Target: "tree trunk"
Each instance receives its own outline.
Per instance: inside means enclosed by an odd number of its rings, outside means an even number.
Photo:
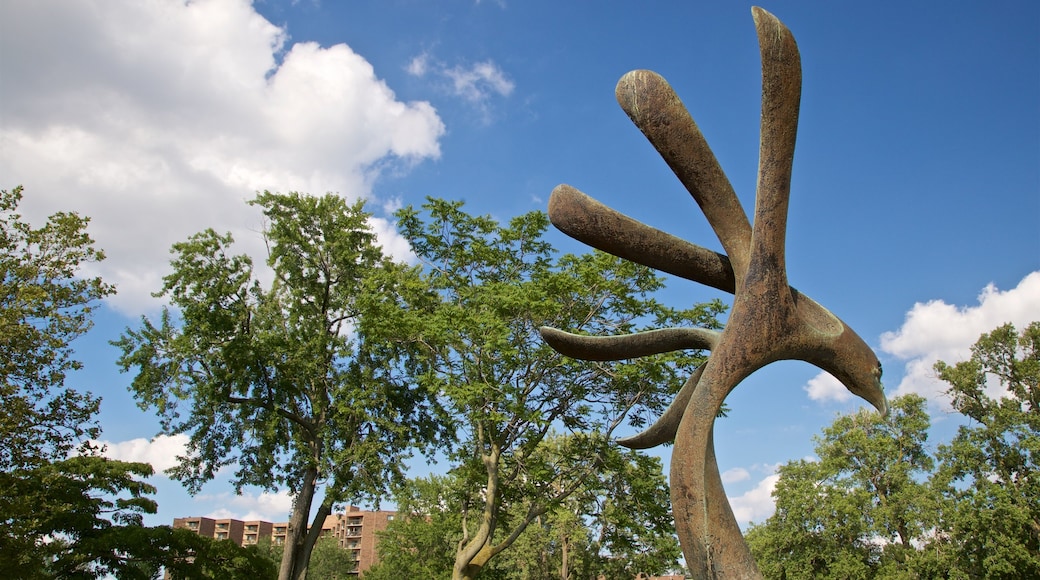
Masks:
[[[492,555],[491,547],[498,516],[499,474],[500,450],[493,444],[489,453],[483,456],[483,460],[487,473],[487,484],[485,490],[484,505],[479,526],[473,537],[460,543],[453,568],[452,580],[474,580]]]
[[[305,571],[305,567],[300,559],[306,542],[306,533],[307,521],[314,495],[317,479],[317,469],[312,467],[305,470],[300,491],[294,501],[293,508],[287,530],[285,544],[277,580],[299,580]],[[309,554],[309,550],[305,553]]]
[[[295,567],[296,573],[295,580],[302,580],[306,577],[306,573],[310,558],[312,552],[317,540],[321,537],[322,529],[326,517],[331,514],[332,506],[332,501],[327,495],[318,509],[311,523],[311,526],[303,541],[296,558],[297,563]]]
[[[569,554],[569,537],[567,534],[563,534],[561,540],[562,561],[561,568],[561,580],[569,580],[569,564],[568,560]]]

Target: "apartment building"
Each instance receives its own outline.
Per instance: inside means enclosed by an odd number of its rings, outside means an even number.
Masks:
[[[378,541],[377,532],[384,530],[397,514],[392,511],[364,511],[355,506],[350,506],[347,512],[328,516],[322,527],[322,536],[335,538],[340,548],[352,551],[355,568],[350,573],[360,574],[378,561],[377,545]],[[269,539],[276,545],[284,545],[287,536],[288,522],[272,523],[264,521],[244,521],[233,519],[215,519],[202,517],[175,518],[173,527],[189,529],[201,535],[218,539],[231,540],[237,544],[246,546],[256,544],[265,539]]]
[[[396,516],[396,512],[390,511],[363,511],[352,505],[346,513],[333,515],[328,517],[323,528],[323,534],[337,538],[340,547],[352,551],[359,570],[363,571],[378,561],[377,547],[378,541],[377,533],[386,529],[388,525]]]

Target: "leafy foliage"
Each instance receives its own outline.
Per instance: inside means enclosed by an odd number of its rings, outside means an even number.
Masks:
[[[544,325],[600,335],[621,334],[652,327],[683,325],[713,327],[721,305],[716,302],[685,310],[667,309],[651,297],[664,283],[651,270],[603,253],[558,255],[543,237],[549,223],[545,213],[531,212],[501,224],[488,217],[465,214],[461,203],[430,199],[420,211],[409,207],[398,212],[399,228],[425,266],[424,280],[437,294],[437,303],[414,309],[424,363],[414,368],[415,381],[438,393],[458,422],[459,445],[451,458],[465,490],[454,578],[472,578],[522,534],[527,526],[588,483],[595,487],[611,433],[627,421],[640,427],[651,413],[660,412],[700,359],[699,353],[677,353],[614,363],[587,363],[560,356],[542,341],[537,329]],[[577,436],[566,439],[566,448],[552,455],[539,451],[547,435],[555,429]]]
[[[817,438],[816,453],[820,461],[797,460],[782,466],[775,491],[776,513],[761,525],[752,527],[746,536],[763,574],[771,578],[873,578],[881,560],[902,561],[931,530],[935,502],[927,486],[918,480],[930,472],[934,464],[926,448],[929,421],[923,397],[910,395],[893,399],[888,418],[866,410],[840,417]]]
[[[769,578],[1028,578],[1040,577],[1040,410],[1040,323],[1033,322],[1020,335],[1008,324],[980,337],[969,360],[952,365],[939,361],[935,367],[940,378],[948,383],[952,407],[966,418],[954,439],[931,454],[926,443],[929,421],[922,398],[910,395],[892,400],[893,411],[887,419],[866,411],[838,418],[817,440],[818,462],[796,461],[782,466],[775,491],[776,513],[763,524],[749,528],[747,540],[763,574]]]
[[[964,577],[993,578],[1020,578],[1040,576],[1040,322],[1033,322],[1019,335],[1011,324],[1004,325],[981,337],[973,347],[970,359],[951,366],[943,362],[935,364],[940,378],[951,385],[949,392],[955,409],[970,418],[949,445],[940,446],[938,453],[941,465],[934,482],[945,498],[940,535],[934,543],[946,554],[945,563]]]
[[[660,459],[610,447],[604,462],[603,475],[534,519],[509,547],[488,563],[481,572],[481,578],[520,580],[549,579],[565,577],[592,578],[631,578],[662,573],[675,567],[680,553],[669,509],[668,489]],[[456,474],[410,480],[397,494],[401,517],[391,523],[381,535],[379,546],[380,563],[365,573],[366,579],[417,578],[447,578],[452,575],[462,523],[462,507],[467,495],[465,480]],[[500,517],[510,525],[526,516],[523,503],[514,502]],[[559,447],[562,437],[551,437],[547,448]]]
[[[66,374],[81,367],[81,363],[71,358],[70,342],[87,331],[92,325],[90,318],[97,301],[114,292],[114,288],[98,278],[78,278],[81,267],[104,259],[104,253],[94,248],[86,229],[89,219],[73,213],[60,212],[51,216],[43,227],[34,228],[16,212],[24,189],[0,190],[0,326],[0,393],[3,397],[4,412],[0,414],[0,468],[5,470],[30,468],[68,454],[79,443],[100,433],[95,417],[100,399],[64,386]]]
[[[0,372],[3,407],[0,422],[0,569],[7,578],[99,578],[111,573],[121,578],[154,578],[162,568],[185,571],[186,577],[208,577],[199,572],[220,569],[225,577],[243,569],[254,578],[258,570],[239,546],[214,546],[193,533],[189,537],[166,528],[142,527],[143,514],[155,513],[154,487],[141,480],[153,474],[151,465],[104,459],[90,440],[100,435],[96,418],[100,399],[65,385],[67,374],[82,367],[72,357],[70,342],[90,329],[95,303],[115,290],[100,279],[81,277],[83,267],[104,258],[85,230],[90,219],[62,211],[51,216],[43,227],[34,228],[17,213],[23,188],[0,192]]]
[[[461,483],[456,476],[450,474],[446,476],[436,475],[408,480],[400,485],[395,494],[398,517],[389,523],[386,530],[379,533],[378,549],[380,561],[364,573],[366,580],[395,580],[401,578],[450,578],[461,533]]]
[[[307,569],[306,580],[352,580],[358,578],[357,574],[352,572],[358,569],[351,551],[341,548],[335,538],[321,538],[316,543]]]
[[[273,280],[265,289],[248,256],[232,254],[232,237],[207,230],[173,246],[172,273],[165,277],[161,292],[176,310],[164,309],[157,325],[144,318],[139,329],[128,329],[116,344],[123,352],[119,362],[123,370],[137,369],[131,388],[142,407],[156,409],[164,432],[189,434],[188,451],[171,473],[195,492],[222,467],[235,465],[235,486],[286,487],[296,496],[289,531],[280,578],[301,578],[325,516],[339,503],[382,494],[387,481],[400,477],[400,463],[413,447],[431,441],[437,434],[426,392],[397,379],[392,362],[395,329],[381,319],[398,319],[400,292],[421,292],[412,270],[385,257],[377,245],[361,201],[350,206],[332,193],[322,197],[264,192],[253,201],[268,219],[264,232]],[[306,522],[319,481],[325,487],[308,534]]]

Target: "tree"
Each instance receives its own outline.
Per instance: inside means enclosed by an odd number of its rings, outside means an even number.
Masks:
[[[604,474],[592,481],[606,484],[601,487],[587,486],[535,518],[512,544],[482,570],[481,577],[514,580],[548,580],[564,578],[636,578],[637,574],[650,575],[660,574],[676,566],[680,552],[669,510],[668,491],[660,459],[611,446],[604,461]],[[400,578],[447,578],[451,576],[461,532],[462,505],[467,494],[467,482],[456,474],[409,480],[396,495],[400,516],[381,534],[379,546],[380,563],[364,573],[366,579],[385,580]],[[524,503],[514,501],[502,518],[508,522],[519,520],[526,515]],[[547,446],[550,450],[559,438],[553,436]]]
[[[278,578],[302,579],[325,517],[339,504],[382,495],[388,481],[400,477],[400,463],[413,447],[433,440],[437,434],[427,393],[397,379],[393,323],[404,292],[423,294],[414,277],[414,271],[385,257],[375,242],[362,201],[349,205],[336,195],[315,196],[262,192],[250,203],[260,207],[268,220],[263,229],[273,281],[265,288],[247,255],[232,255],[233,237],[207,230],[173,246],[172,270],[158,294],[167,298],[174,310],[164,308],[157,325],[144,317],[138,329],[128,329],[115,344],[123,351],[119,363],[123,371],[136,370],[131,389],[142,407],[157,410],[163,433],[184,433],[190,436],[186,454],[170,472],[193,492],[225,466],[233,465],[235,486],[287,487],[295,497]],[[320,485],[325,486],[308,532],[307,520]],[[410,296],[410,303],[421,303],[421,297]]]
[[[316,542],[307,571],[306,580],[352,580],[358,577],[357,572],[357,564],[354,559],[353,552],[340,547],[337,538],[323,537]]]
[[[64,385],[67,373],[81,368],[82,364],[72,358],[69,343],[92,327],[91,315],[98,301],[114,292],[114,287],[103,282],[100,277],[79,278],[81,267],[104,259],[103,252],[95,248],[86,230],[89,219],[73,213],[60,212],[50,216],[43,227],[35,229],[16,212],[24,190],[19,186],[10,191],[0,191],[0,304],[0,386],[5,411],[0,415],[0,468],[5,470],[34,467],[67,455],[84,442],[99,435],[100,429],[95,418],[100,399]]]
[[[439,394],[458,422],[459,443],[451,457],[456,475],[466,484],[452,578],[469,579],[480,575],[492,558],[513,544],[528,526],[585,485],[596,486],[611,437],[627,420],[640,427],[650,413],[659,412],[701,359],[698,352],[682,352],[618,362],[586,363],[556,354],[539,336],[540,326],[573,329],[595,335],[619,334],[651,327],[685,325],[717,328],[715,316],[722,308],[718,301],[686,310],[667,309],[651,297],[664,283],[649,269],[602,253],[558,255],[543,237],[549,221],[543,212],[531,212],[501,224],[489,217],[474,217],[462,211],[462,203],[431,199],[419,210],[410,207],[398,211],[399,228],[425,267],[424,280],[439,295],[439,304],[414,311],[421,335],[414,339],[426,363],[414,368],[416,382]],[[538,453],[545,439],[554,430],[571,436],[557,454]]]
[[[395,492],[397,516],[379,535],[378,552],[380,561],[364,573],[366,580],[396,580],[402,578],[414,578],[445,579],[450,578],[458,542],[461,537],[462,492],[464,487],[455,473],[444,475],[432,474],[426,477],[410,479],[400,484]]]
[[[585,499],[591,509],[582,510],[582,515],[587,514],[592,543],[590,547],[592,567],[582,576],[614,578],[661,575],[676,569],[681,552],[672,518],[670,493],[661,459],[631,451],[617,450],[599,488],[585,491]]]
[[[142,525],[143,514],[155,513],[154,487],[141,480],[153,474],[151,465],[110,460],[99,455],[102,450],[90,442],[101,433],[96,417],[101,399],[66,385],[67,374],[83,366],[72,357],[71,341],[88,331],[96,304],[115,289],[97,277],[82,277],[83,267],[105,258],[86,231],[90,219],[62,211],[49,217],[45,225],[36,229],[16,212],[24,190],[0,191],[0,371],[3,412],[0,417],[0,566],[7,578],[97,578],[111,573],[123,578],[153,578],[162,567],[190,571],[193,578],[208,565],[235,572],[244,553],[240,547],[213,549],[202,539]],[[263,568],[247,567],[251,578]]]
[[[531,523],[510,549],[502,553],[499,566],[514,572],[507,577],[516,579],[623,578],[658,575],[676,567],[681,554],[670,510],[669,490],[659,458],[610,445],[601,459],[602,465],[599,475]],[[551,451],[561,445],[560,436],[547,439],[545,447]]]
[[[893,399],[888,417],[866,410],[840,417],[817,438],[815,451],[820,461],[795,460],[781,467],[775,490],[776,512],[763,524],[751,527],[745,537],[763,575],[770,578],[870,578],[907,573],[917,555],[916,546],[926,541],[934,527],[937,502],[925,480],[935,465],[926,445],[930,422],[922,396],[909,395]]]
[[[1040,322],[1032,322],[1019,335],[1013,325],[1007,324],[981,336],[972,348],[970,359],[953,365],[941,361],[934,365],[939,377],[950,385],[948,392],[954,408],[969,419],[950,444],[940,446],[937,456],[941,462],[934,483],[945,499],[939,534],[934,538],[930,549],[945,556],[940,562],[951,571],[951,577],[980,578],[1034,578],[1040,576],[1040,412]]]
[[[925,446],[928,423],[920,397],[904,397],[893,400],[893,413],[887,420],[868,413],[839,417],[817,442],[818,462],[795,461],[782,467],[775,492],[777,514],[748,531],[747,539],[765,577],[952,578],[1032,578],[1040,575],[1040,409],[1040,322],[1032,322],[1020,335],[1010,323],[981,336],[971,350],[971,359],[951,365],[940,360],[934,367],[939,377],[950,385],[948,392],[953,408],[967,420],[950,443],[940,445],[933,458]]]
[[[113,544],[112,523],[138,524],[141,512],[154,512],[154,503],[142,496],[155,490],[134,478],[151,474],[148,465],[110,461],[96,455],[89,441],[101,433],[95,417],[101,399],[64,385],[67,374],[83,366],[72,358],[70,342],[89,330],[95,304],[115,289],[98,278],[80,277],[82,267],[105,258],[86,231],[90,219],[65,211],[53,214],[42,227],[35,228],[16,211],[24,193],[21,186],[0,192],[0,362],[0,392],[4,398],[0,420],[0,569],[25,577],[40,577],[65,569],[107,569],[101,559],[112,556],[114,549],[127,547]],[[102,494],[116,494],[129,490],[131,498],[107,499]]]
[[[2,528],[0,532],[0,568],[17,577],[94,577],[135,568],[147,551],[146,529],[141,526],[142,514],[156,512],[156,503],[145,496],[155,489],[138,479],[152,474],[149,464],[114,461],[94,455],[80,455],[41,463],[31,468],[19,468],[0,472]],[[126,491],[129,497],[119,497]]]

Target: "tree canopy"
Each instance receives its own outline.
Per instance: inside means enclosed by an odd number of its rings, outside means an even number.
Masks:
[[[774,494],[777,512],[764,523],[748,529],[747,538],[762,573],[769,578],[1034,578],[1040,576],[1040,486],[1037,482],[1040,449],[1040,323],[1033,322],[1019,334],[1010,323],[980,337],[969,359],[952,365],[941,361],[935,365],[938,376],[947,383],[951,405],[965,420],[951,442],[938,445],[934,452],[927,442],[930,423],[924,399],[914,394],[894,399],[889,418],[866,412],[840,417],[817,438],[816,461],[798,460],[782,466]]]
[[[0,466],[4,469],[29,468],[66,455],[88,439],[97,437],[101,430],[96,420],[99,398],[65,385],[66,374],[82,367],[82,362],[73,359],[70,343],[92,327],[91,315],[100,300],[116,291],[99,277],[85,278],[80,276],[82,267],[104,259],[103,252],[95,248],[86,229],[90,219],[70,212],[54,213],[42,227],[35,228],[16,213],[24,190],[18,187],[0,192],[0,290],[0,382],[5,410],[0,415]]]
[[[254,577],[269,570],[246,549],[166,527],[144,528],[142,515],[155,513],[154,487],[142,480],[153,473],[151,465],[106,459],[93,441],[101,433],[96,417],[101,399],[65,383],[70,373],[83,366],[73,356],[70,342],[91,329],[93,312],[101,299],[115,291],[98,277],[83,276],[83,268],[104,258],[86,231],[89,219],[67,211],[53,214],[42,227],[35,228],[16,212],[24,190],[0,191],[0,369],[3,410],[0,419],[0,568],[7,578],[97,578],[112,574],[122,578],[155,578],[163,568],[181,577],[205,578],[219,569],[222,577]]]
[[[455,420],[458,443],[449,459],[464,491],[453,578],[476,578],[493,558],[514,543],[531,523],[552,511],[585,485],[597,487],[613,434],[626,424],[642,426],[650,415],[660,412],[701,359],[699,352],[682,352],[627,361],[589,363],[564,357],[547,346],[538,334],[541,326],[565,328],[596,335],[624,333],[663,326],[685,325],[717,328],[716,316],[723,307],[716,301],[685,310],[668,309],[652,297],[664,284],[651,270],[601,252],[578,255],[557,253],[544,236],[549,223],[544,212],[531,212],[501,223],[491,217],[466,214],[462,203],[431,199],[420,209],[408,207],[398,211],[399,228],[424,266],[423,282],[436,293],[437,301],[413,309],[415,358],[423,362],[411,369],[415,382],[436,393]],[[553,433],[567,436],[555,453],[545,453],[546,438]]]
[[[506,550],[488,562],[481,572],[481,578],[520,580],[548,580],[562,578],[635,578],[639,574],[652,575],[676,569],[680,551],[669,509],[669,493],[660,459],[610,446],[603,461],[602,475],[535,518]],[[380,563],[364,574],[371,580],[406,578],[450,578],[455,563],[468,484],[456,472],[443,476],[434,475],[410,480],[396,495],[400,515],[380,535]],[[525,504],[513,501],[500,517],[510,524],[525,517]],[[551,449],[559,443],[559,437],[552,437],[546,447]]]
[[[135,370],[131,388],[140,405],[158,412],[163,432],[189,434],[187,453],[170,473],[194,491],[224,467],[233,465],[235,486],[287,487],[295,498],[279,579],[302,578],[325,517],[339,504],[380,497],[388,482],[400,477],[400,464],[413,448],[434,440],[438,425],[430,411],[433,403],[426,390],[404,383],[394,371],[396,329],[386,321],[397,319],[404,300],[420,304],[423,293],[413,270],[386,257],[377,244],[362,202],[348,204],[337,195],[315,196],[264,192],[252,201],[266,216],[263,232],[273,281],[265,285],[248,255],[233,253],[233,237],[207,229],[173,246],[172,270],[158,294],[170,300],[156,324],[144,317],[137,329],[128,329],[116,344],[123,351],[119,363],[124,371]],[[324,495],[315,502],[316,491],[323,484]],[[308,517],[317,504],[308,532]]]
[[[940,464],[934,483],[944,500],[940,507],[940,530],[934,544],[945,556],[941,562],[962,577],[997,578],[1040,577],[1040,322],[1032,322],[1019,334],[1011,323],[1004,325],[981,337],[973,347],[970,359],[951,365],[940,361],[935,367],[939,377],[950,385],[948,392],[954,408],[968,418],[950,444],[940,446],[937,454]]]

